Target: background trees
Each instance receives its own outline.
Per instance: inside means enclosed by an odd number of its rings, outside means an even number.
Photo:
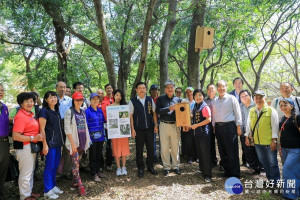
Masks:
[[[231,81],[235,76],[241,76],[250,90],[254,90],[260,87],[266,88],[270,96],[274,95],[279,81],[291,81],[299,92],[299,2],[295,0],[280,1],[274,0],[262,3],[254,0],[233,1],[215,0],[211,1],[201,0],[170,0],[166,1],[158,0],[96,0],[92,1],[84,0],[40,0],[36,1],[18,0],[10,1],[6,0],[1,2],[0,33],[0,68],[1,74],[0,81],[5,83],[9,92],[8,99],[13,100],[12,95],[23,89],[36,90],[43,94],[44,90],[53,89],[56,81],[64,79],[69,85],[78,80],[85,82],[87,89],[87,93],[94,91],[109,82],[116,88],[120,88],[126,92],[128,98],[135,95],[134,84],[139,81],[144,81],[150,85],[155,84],[160,85],[163,94],[164,81],[170,78],[175,81],[176,85],[185,87],[190,86],[204,88],[208,83],[215,82],[219,79],[227,79],[230,90],[232,86]],[[194,51],[195,30],[197,25],[215,28],[214,47],[209,50],[203,50],[200,54]]]

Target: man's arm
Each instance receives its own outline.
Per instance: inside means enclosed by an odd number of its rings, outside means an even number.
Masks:
[[[156,113],[159,114],[168,114],[169,111],[170,113],[170,111],[169,107],[164,107],[163,103],[162,102],[161,103],[162,99],[160,96],[157,100],[156,109]]]
[[[270,147],[272,151],[275,151],[277,148],[277,141],[279,129],[279,122],[278,115],[276,110],[272,108],[271,119],[272,135],[272,141]]]
[[[241,126],[242,124],[242,119],[240,107],[238,100],[234,97],[233,99],[232,97],[233,108],[235,116],[235,120],[236,126]]]
[[[134,118],[133,120],[134,107],[131,100],[129,102],[129,110],[130,118],[131,132],[133,138],[135,138],[136,134],[136,132],[134,128]]]
[[[154,132],[157,133],[158,133],[158,121],[157,123],[158,120],[157,115],[155,111],[156,109],[156,105],[153,100],[152,98],[152,110],[153,114],[154,126]]]
[[[250,116],[249,116],[248,115],[247,121],[244,126],[246,127],[246,131],[244,135],[245,135],[245,142],[246,146],[250,146],[250,143],[248,138],[250,133],[251,133],[251,127],[250,120]],[[250,112],[249,114],[250,115]]]

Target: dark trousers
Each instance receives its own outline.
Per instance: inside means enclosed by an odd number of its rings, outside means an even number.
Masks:
[[[245,137],[246,136],[242,135],[238,137],[240,137],[242,152],[242,160],[243,164],[246,164],[247,161],[246,160],[245,147],[246,147],[245,142]]]
[[[109,167],[111,166],[114,159],[112,155],[112,146],[111,139],[107,139],[105,147],[106,149],[106,154],[105,152],[106,161],[105,159],[106,166],[110,166]],[[107,131],[105,128],[106,138],[108,137],[107,135]]]
[[[7,141],[0,141],[0,199],[4,199],[4,184],[6,177],[6,176],[8,170],[10,159],[9,146],[9,142]]]
[[[186,151],[185,146],[184,142],[185,144],[184,138],[185,140],[185,135],[183,135],[187,132],[183,132],[182,128],[181,131],[181,154],[182,156],[186,156]]]
[[[196,130],[195,135],[195,144],[199,161],[199,168],[200,170],[203,174],[204,178],[211,178],[212,167],[211,162],[211,135],[206,133],[202,132]]]
[[[210,144],[211,152],[211,160],[212,166],[213,166],[217,165],[218,161],[216,155],[216,149],[215,138],[216,138],[214,133],[213,132],[212,128],[211,127],[210,136],[210,140],[211,146]]]
[[[215,128],[215,129],[217,140],[220,155],[221,159],[221,164],[224,168],[225,172],[225,175],[228,176],[240,177],[240,166],[239,161],[238,142],[237,129],[235,124],[234,122],[230,122],[223,125],[217,125],[217,122]]]
[[[242,135],[240,137],[243,153],[243,155],[242,159],[243,163],[248,163],[251,169],[253,169],[257,172],[259,172],[262,167],[262,166],[258,159],[256,151],[254,146],[246,146],[245,141],[245,137],[246,136]]]
[[[259,172],[262,167],[262,165],[259,160],[254,146],[245,146],[244,148],[246,161],[252,169],[256,170],[256,172]]]
[[[154,157],[153,140],[154,134],[154,130],[152,129],[147,129],[143,130],[137,130],[136,133],[135,141],[136,143],[136,160],[137,168],[140,169],[144,169],[145,167],[143,156],[144,144],[146,144],[147,154],[146,164],[148,169],[153,168]]]
[[[104,160],[102,151],[103,149],[103,145],[104,141],[100,141],[98,142],[92,142],[92,144],[89,149],[89,162],[91,173],[94,175],[99,173],[101,167],[103,169],[104,164]]]
[[[194,130],[192,129],[190,130],[188,131],[190,132],[183,132],[184,138],[184,143],[183,143],[185,147],[185,152],[186,150],[185,154],[187,158],[188,161],[192,160],[191,161],[196,159],[197,157],[197,153],[195,141]]]

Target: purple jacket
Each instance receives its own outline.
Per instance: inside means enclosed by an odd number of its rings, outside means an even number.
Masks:
[[[7,137],[9,134],[9,114],[7,106],[1,102],[2,104],[1,108],[0,121],[0,137]]]

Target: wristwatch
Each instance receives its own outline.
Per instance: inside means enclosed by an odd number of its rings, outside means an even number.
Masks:
[[[30,142],[32,142],[34,138],[34,136],[30,136]]]
[[[277,144],[277,140],[273,140],[274,143]]]

